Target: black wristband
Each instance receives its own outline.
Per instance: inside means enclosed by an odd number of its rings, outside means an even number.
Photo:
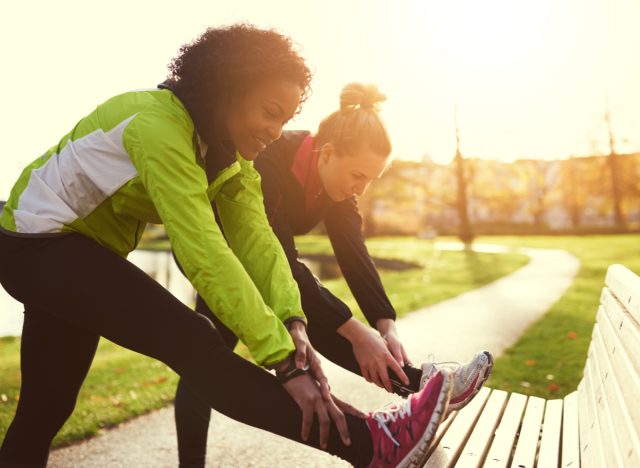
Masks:
[[[289,359],[287,367],[280,371],[276,371],[276,376],[279,382],[283,384],[292,379],[303,374],[307,373],[309,366],[307,365],[302,368],[297,368],[295,359],[293,354]]]
[[[307,373],[308,367],[309,366],[305,366],[305,367],[301,369],[299,368],[295,368],[287,372],[283,373],[276,373],[276,377],[281,384],[283,384],[294,378]]]

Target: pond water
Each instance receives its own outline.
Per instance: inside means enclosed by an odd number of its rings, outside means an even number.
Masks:
[[[23,308],[22,304],[16,301],[0,286],[0,336],[5,336],[7,335],[16,336],[21,334],[23,316],[22,312]]]

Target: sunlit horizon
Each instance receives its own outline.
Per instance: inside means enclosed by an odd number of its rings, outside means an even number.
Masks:
[[[245,21],[264,27],[275,27],[293,38],[315,72],[312,95],[290,127],[314,130],[322,118],[337,108],[340,88],[350,81],[375,82],[388,97],[382,112],[393,142],[395,159],[421,160],[426,155],[438,163],[449,163],[455,152],[454,107],[461,136],[461,148],[465,155],[507,161],[523,158],[561,159],[574,155],[605,154],[609,151],[604,117],[608,104],[617,152],[640,152],[640,27],[640,2],[628,0],[524,0],[517,2],[506,0],[413,1],[378,1],[276,2],[239,1],[229,4],[189,1],[164,7],[156,2],[112,2],[98,12],[86,2],[43,2],[14,4],[0,22],[3,68],[0,84],[4,90],[3,135],[4,154],[0,160],[0,198],[5,198],[23,166],[52,145],[97,104],[115,94],[133,89],[153,87],[166,76],[166,66],[180,45],[199,35],[206,27]]]

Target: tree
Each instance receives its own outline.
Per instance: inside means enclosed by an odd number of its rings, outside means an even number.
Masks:
[[[459,220],[459,230],[458,235],[462,243],[469,244],[473,241],[474,235],[470,224],[468,210],[468,187],[469,177],[465,169],[465,162],[460,149],[460,134],[457,122],[457,110],[455,116],[456,153],[454,159],[454,167],[457,183],[457,209]]]
[[[609,149],[609,154],[607,159],[610,173],[611,188],[614,216],[615,227],[621,230],[626,230],[626,221],[622,209],[622,204],[621,185],[619,169],[619,159],[620,157],[615,150],[615,143],[608,104],[605,115],[605,121],[607,125]]]
[[[535,226],[540,227],[546,224],[546,217],[548,198],[549,194],[556,182],[558,173],[558,165],[547,161],[537,160],[521,160],[523,168],[528,175],[529,185],[529,210]]]
[[[579,228],[582,222],[583,210],[584,210],[585,198],[580,187],[579,179],[580,175],[577,159],[573,156],[562,162],[562,176],[561,176],[563,192],[563,200],[570,217],[572,227],[575,229]]]

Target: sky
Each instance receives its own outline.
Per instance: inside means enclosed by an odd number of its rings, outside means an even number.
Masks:
[[[419,160],[427,156],[439,163],[449,163],[455,152],[455,120],[459,126],[464,155],[509,161],[518,158],[556,158],[608,152],[605,113],[609,107],[618,152],[640,151],[640,18],[640,0],[354,0],[292,1],[236,0],[225,2],[185,0],[178,2],[123,0],[98,1],[47,1],[10,2],[0,19],[0,87],[2,91],[0,175],[0,199],[5,199],[21,169],[55,143],[98,104],[113,95],[133,89],[153,87],[166,77],[166,66],[181,45],[198,36],[205,28],[245,21],[263,27],[273,27],[293,37],[314,73],[313,94],[289,128],[315,130],[322,118],[337,109],[340,87],[351,81],[373,82],[388,96],[381,110],[393,142],[393,158]]]

